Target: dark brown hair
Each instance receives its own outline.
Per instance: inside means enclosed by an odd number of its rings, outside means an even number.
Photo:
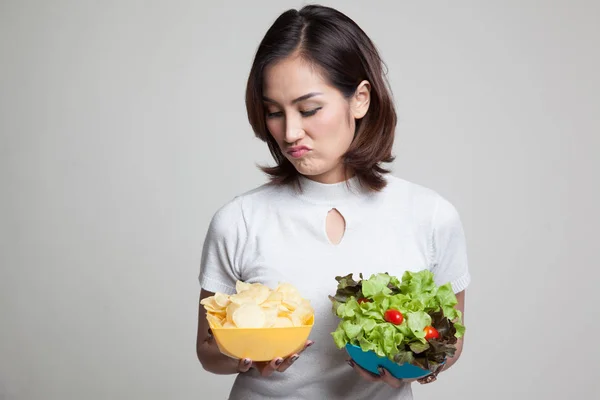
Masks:
[[[297,182],[298,173],[294,166],[283,154],[266,127],[266,112],[263,102],[263,82],[265,67],[295,53],[319,70],[328,83],[339,90],[348,100],[363,80],[367,80],[371,85],[369,109],[364,117],[356,121],[356,129],[353,141],[342,159],[347,171],[353,171],[363,186],[370,190],[381,190],[386,184],[384,174],[391,172],[380,165],[393,162],[392,149],[397,119],[390,88],[383,72],[383,63],[374,44],[360,27],[346,15],[332,8],[318,5],[309,5],[299,10],[291,9],[281,14],[267,31],[257,50],[247,83],[246,94],[246,105],[249,121],[256,136],[267,143],[277,166],[260,168],[270,176],[272,182],[278,184]]]

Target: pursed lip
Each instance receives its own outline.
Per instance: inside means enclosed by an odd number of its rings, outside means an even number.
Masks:
[[[309,147],[305,146],[295,146],[288,149],[287,152],[292,158],[299,159],[303,157],[305,155],[311,150]]]
[[[311,150],[309,147],[305,146],[295,146],[287,149],[287,153],[290,154],[298,152],[304,150]]]

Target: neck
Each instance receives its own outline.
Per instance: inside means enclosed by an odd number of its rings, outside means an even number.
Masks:
[[[300,191],[295,193],[301,198],[315,204],[325,204],[333,206],[357,201],[364,195],[364,191],[359,184],[358,179],[355,175],[347,179],[340,180],[332,183],[324,183],[300,174],[299,179]]]
[[[355,174],[351,171],[347,170],[344,166],[341,165],[333,169],[322,174],[307,176],[309,175],[304,175],[305,178],[319,183],[326,184],[334,184],[346,181],[354,177]]]

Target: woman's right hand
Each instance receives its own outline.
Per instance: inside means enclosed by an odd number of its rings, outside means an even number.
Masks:
[[[275,372],[284,372],[288,368],[300,357],[301,353],[311,346],[314,342],[307,340],[302,350],[293,354],[286,358],[277,358],[269,362],[252,362],[252,360],[246,359],[241,359],[239,362],[239,372],[246,372],[252,369],[257,370],[263,377],[269,376]]]

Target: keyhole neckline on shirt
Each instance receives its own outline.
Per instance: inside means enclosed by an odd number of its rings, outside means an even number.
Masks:
[[[331,245],[338,246],[342,243],[346,235],[347,229],[347,221],[345,216],[338,208],[334,207],[330,207],[327,211],[325,218],[325,235],[327,240]]]

